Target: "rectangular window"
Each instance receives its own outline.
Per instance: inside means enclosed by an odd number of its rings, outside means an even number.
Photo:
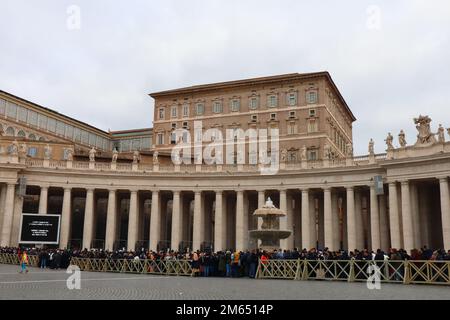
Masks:
[[[48,118],[47,127],[48,131],[52,132],[56,132],[56,120],[52,118]]]
[[[295,106],[297,104],[297,100],[296,93],[288,93],[288,105],[291,106]]]
[[[141,138],[141,148],[144,149],[150,149],[151,147],[151,141],[150,137],[144,137],[146,138]]]
[[[295,111],[290,111],[289,114],[289,118],[295,118],[296,115]]]
[[[121,140],[120,143],[120,148],[121,152],[126,152],[130,151],[131,141],[129,140]]]
[[[271,113],[270,116],[270,120],[276,120],[276,113]]]
[[[17,115],[17,105],[13,103],[9,102],[8,101],[6,111],[7,117],[11,118],[16,119]]]
[[[82,143],[87,145],[88,143],[89,145],[89,135],[87,131],[81,130],[81,141]]]
[[[258,101],[257,97],[253,97],[251,98],[250,99],[249,108],[253,110],[258,108]]]
[[[159,119],[164,119],[164,115],[165,111],[164,113],[164,108],[160,108],[159,111]]]
[[[18,120],[22,122],[26,122],[27,120],[27,109],[23,107],[19,106],[18,107]]]
[[[132,150],[130,151],[136,151],[141,149],[140,143],[140,139],[133,139],[131,143],[131,146]]]
[[[183,122],[183,126],[182,124],[183,129],[187,129],[188,127],[188,122]]]
[[[297,133],[297,125],[294,123],[290,123],[288,126],[288,134],[292,135]]]
[[[157,136],[157,144],[160,145],[164,144],[164,137],[163,133],[158,133]]]
[[[170,143],[172,144],[176,144],[176,132],[172,132],[171,134],[171,138]]]
[[[171,116],[172,118],[176,118],[177,116],[177,108],[178,110],[177,106],[173,106],[171,109]]]
[[[222,113],[223,109],[222,108],[222,103],[218,101],[214,101],[216,102],[213,102],[213,112],[216,113]]]
[[[268,98],[268,107],[271,107],[272,108],[277,106],[277,99],[276,95],[270,95]]]
[[[317,132],[317,123],[315,119],[312,119],[308,121],[308,132],[310,133]]]
[[[183,117],[188,117],[189,115],[189,105],[185,104],[184,106],[183,104]]]
[[[44,115],[39,114],[38,117],[38,125],[40,129],[45,129],[46,131],[47,127],[47,117]]]
[[[316,115],[316,110],[314,109],[309,109],[309,117],[315,117]]]
[[[4,115],[6,111],[6,100],[2,99],[0,99],[0,115]]]
[[[70,125],[66,125],[65,128],[65,137],[70,138],[68,139],[72,139],[73,135],[73,133],[74,127]]]
[[[89,133],[89,145],[94,146],[95,146],[96,140],[96,135],[95,135],[91,133]]]
[[[317,160],[317,152],[316,150],[312,150],[308,152],[308,159],[309,161],[313,161]]]
[[[199,103],[197,104],[196,105],[196,115],[202,115],[204,112],[204,105],[203,103]]]
[[[252,115],[251,118],[251,122],[257,122],[257,115]]]
[[[238,99],[235,99],[231,100],[231,111],[234,112],[238,112],[240,108],[240,101]]]
[[[28,156],[32,157],[36,157],[37,155],[37,147],[29,147],[27,151]]]
[[[64,136],[65,126],[65,124],[63,122],[59,121],[57,121],[56,126],[56,133],[59,135]]]
[[[309,91],[308,93],[307,91],[307,99],[306,99],[308,104],[312,104],[317,103],[317,92],[313,91]]]
[[[81,130],[78,128],[74,127],[73,138],[76,142],[81,142]]]
[[[37,126],[38,124],[38,116],[37,112],[30,110],[28,112],[28,118],[27,122],[31,125],[33,126]]]

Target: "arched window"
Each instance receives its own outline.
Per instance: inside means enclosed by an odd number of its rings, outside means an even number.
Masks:
[[[18,137],[25,138],[26,136],[25,132],[22,130],[20,130],[17,135]]]
[[[15,132],[14,128],[10,127],[8,127],[6,131],[6,135],[9,136],[15,136]]]
[[[39,140],[40,141],[46,141],[44,137],[40,137]]]
[[[37,140],[36,136],[32,133],[30,134],[29,135],[29,139],[32,140]]]

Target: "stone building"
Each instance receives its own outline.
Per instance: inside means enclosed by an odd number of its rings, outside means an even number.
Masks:
[[[248,249],[257,247],[256,241],[248,237],[248,231],[257,228],[258,222],[251,214],[269,198],[288,215],[280,222],[282,228],[294,231],[289,238],[281,242],[282,249],[327,247],[333,250],[363,248],[404,248],[408,250],[423,246],[450,249],[450,211],[448,178],[450,174],[450,143],[446,141],[444,127],[432,128],[430,117],[421,116],[414,120],[418,133],[416,142],[409,145],[403,131],[398,135],[398,148],[392,133],[386,139],[386,153],[376,154],[370,141],[367,155],[353,156],[352,124],[356,119],[327,72],[292,74],[195,86],[149,94],[155,101],[153,128],[107,132],[6,92],[0,90],[0,246],[18,246],[21,213],[61,214],[60,247],[103,248],[108,249],[146,247],[153,249]],[[195,139],[194,124],[200,121],[203,130],[214,128],[221,133],[238,130],[277,128],[279,132],[279,163],[275,174],[262,174],[263,163],[173,163],[172,152],[178,141],[174,132],[181,128]],[[246,139],[245,159],[250,160],[251,152]],[[202,147],[211,142],[202,140]]]

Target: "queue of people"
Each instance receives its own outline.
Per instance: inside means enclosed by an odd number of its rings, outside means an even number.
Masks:
[[[255,278],[256,272],[259,260],[263,262],[272,259],[295,260],[299,259],[310,260],[374,260],[378,261],[391,260],[397,261],[402,260],[425,260],[450,261],[450,250],[446,251],[442,249],[432,250],[425,246],[420,249],[415,249],[408,253],[404,250],[391,248],[386,252],[380,249],[374,251],[366,250],[356,250],[349,252],[344,250],[338,251],[331,251],[326,248],[319,250],[315,248],[299,250],[278,250],[268,251],[260,250],[234,251],[230,250],[215,252],[203,252],[199,251],[189,252],[179,252],[171,250],[157,252],[143,248],[135,251],[118,250],[110,251],[100,249],[84,250],[51,249],[41,248],[20,248],[0,247],[0,253],[17,254],[21,265],[21,272],[27,272],[26,266],[28,262],[29,256],[38,256],[40,268],[63,269],[68,267],[72,257],[85,258],[107,259],[118,260],[116,259],[142,260],[146,259],[155,261],[188,260],[191,264],[193,276],[212,277],[244,277]]]

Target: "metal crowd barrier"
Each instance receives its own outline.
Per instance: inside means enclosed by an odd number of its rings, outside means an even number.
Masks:
[[[161,260],[115,259],[94,259],[72,257],[71,264],[79,267],[81,271],[108,272],[133,273],[148,274],[170,275],[185,276],[192,276],[191,260]]]
[[[388,283],[419,284],[431,284],[450,285],[450,261],[380,261],[358,260],[268,260],[259,262],[257,273],[257,279],[280,279],[303,280],[329,280],[355,282],[365,282],[377,278],[382,282]]]
[[[380,282],[391,283],[416,284],[429,284],[450,285],[450,261],[399,261],[395,260],[387,261],[352,260],[302,260],[273,260],[259,261],[256,277],[258,279],[320,280],[359,282],[365,282],[375,277],[379,278]],[[152,260],[118,259],[100,259],[71,257],[71,264],[79,267],[81,271],[133,273],[166,275],[187,276],[192,276],[191,260]],[[19,264],[21,258],[16,254],[8,254],[2,253],[0,257],[0,264]],[[39,267],[39,257],[35,255],[29,255],[29,266]]]
[[[0,254],[0,263],[3,264],[10,264],[19,265],[20,263],[20,257],[16,254],[11,254],[4,253]],[[34,267],[38,267],[39,265],[39,257],[35,255],[28,255],[28,265]]]

